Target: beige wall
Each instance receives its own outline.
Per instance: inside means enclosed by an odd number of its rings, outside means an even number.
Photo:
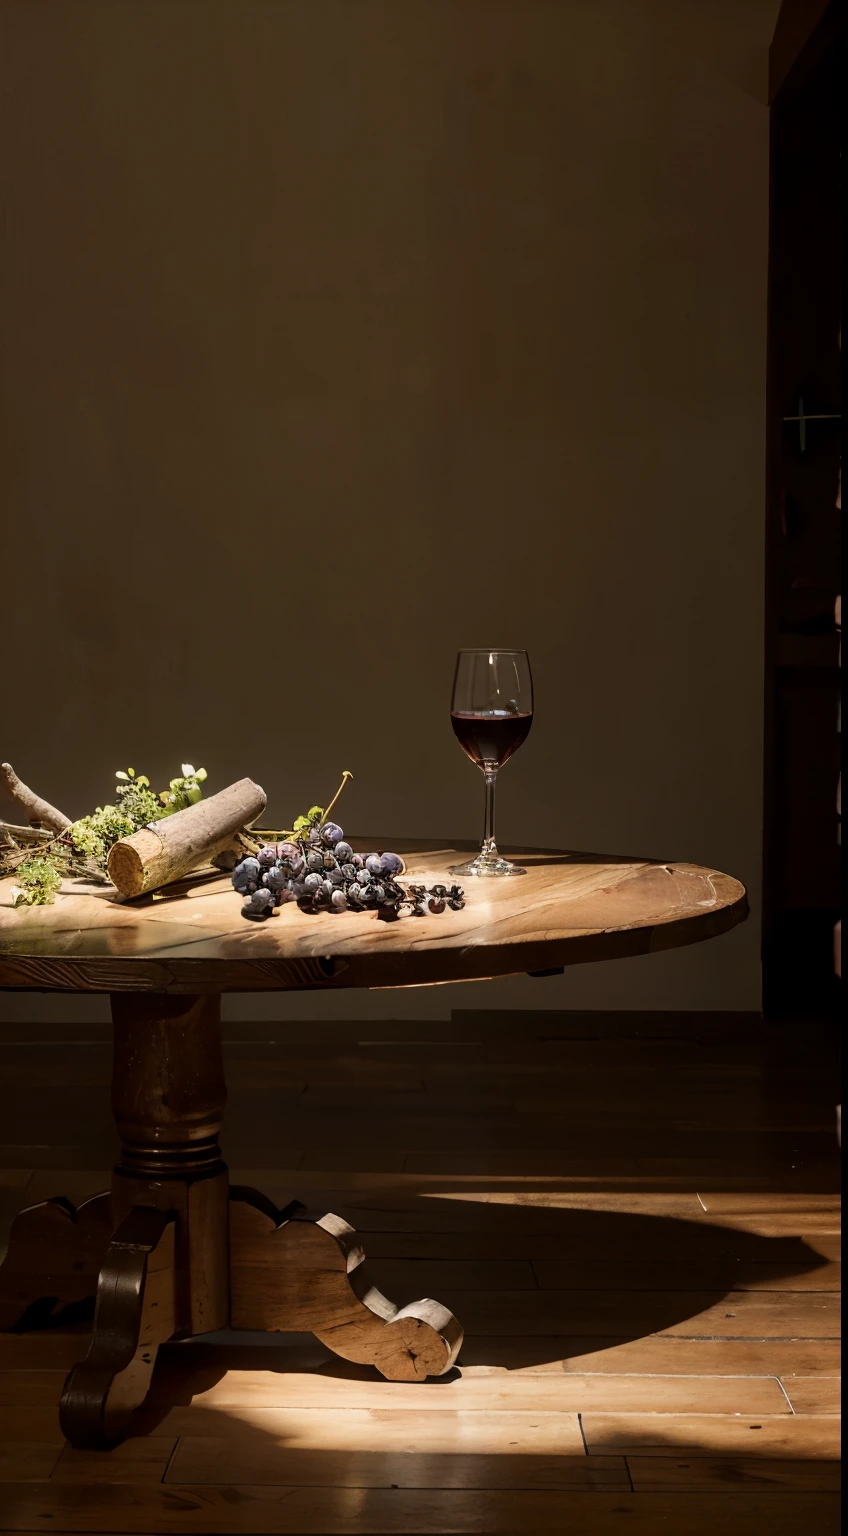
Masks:
[[[453,741],[447,718],[453,655],[459,644],[526,644],[535,662],[538,714],[529,744],[502,775],[501,838],[708,861],[745,879],[757,908],[761,819],[761,608],[768,115],[758,96],[774,4],[753,4],[705,9],[619,0],[53,0],[0,0],[5,58],[0,143],[7,190],[2,269],[3,757],[73,814],[108,794],[112,769],[129,762],[162,779],[184,758],[206,765],[215,786],[248,772],[265,785],[277,820],[328,794],[345,766],[357,775],[341,818],[352,828],[453,836],[479,831],[482,784]],[[754,1007],[760,998],[757,919],[733,935],[690,951],[575,971],[561,980],[298,1002],[298,1012],[429,1011],[460,1005]]]

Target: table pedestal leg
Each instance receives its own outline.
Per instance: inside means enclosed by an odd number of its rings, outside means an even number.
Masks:
[[[93,1337],[86,1359],[71,1372],[65,1384],[60,1413],[62,1428],[73,1446],[111,1445],[123,1433],[131,1413],[145,1398],[159,1345],[172,1337],[189,1336],[226,1327],[229,1319],[228,1272],[228,1179],[218,1143],[226,1094],[221,1057],[219,997],[113,995],[114,1048],[112,1106],[123,1149],[113,1175],[111,1202],[115,1231],[99,1274]]]
[[[106,1447],[121,1437],[133,1410],[145,1400],[160,1343],[226,1328],[266,1331],[310,1331],[344,1359],[373,1365],[390,1380],[419,1381],[449,1370],[457,1356],[463,1333],[452,1313],[429,1298],[398,1309],[368,1282],[357,1234],[342,1218],[295,1204],[281,1211],[257,1191],[237,1189],[229,1199],[228,1174],[217,1143],[226,1097],[220,1043],[220,998],[116,993],[111,999],[115,1039],[112,1104],[123,1147],[109,1195],[98,1196],[75,1211],[66,1200],[47,1201],[20,1214],[13,1227],[9,1254],[0,1271],[0,1327],[43,1318],[44,1310],[97,1293],[93,1338],[87,1356],[66,1379],[60,1414],[63,1431],[73,1446]]]

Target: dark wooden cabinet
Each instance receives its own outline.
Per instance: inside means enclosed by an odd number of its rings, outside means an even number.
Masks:
[[[837,728],[839,639],[834,618],[835,599],[840,589],[841,514],[836,504],[841,445],[841,175],[840,90],[842,75],[843,0],[822,6],[785,0],[772,49],[771,194],[769,277],[768,477],[766,559],[766,710],[764,828],[764,1005],[766,1012],[827,1011],[837,1006],[837,982],[833,974],[833,929],[840,903],[840,854],[836,797],[840,752]]]

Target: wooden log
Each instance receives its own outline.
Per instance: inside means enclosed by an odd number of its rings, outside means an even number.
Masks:
[[[127,896],[137,896],[182,877],[200,864],[207,863],[232,842],[234,834],[254,821],[266,807],[265,792],[249,778],[244,778],[211,797],[161,820],[114,844],[108,855],[107,866],[109,877],[120,892]]]
[[[0,774],[10,795],[22,808],[33,825],[42,825],[54,832],[61,832],[71,825],[71,819],[62,812],[38,796],[21,781],[9,763],[1,763]]]

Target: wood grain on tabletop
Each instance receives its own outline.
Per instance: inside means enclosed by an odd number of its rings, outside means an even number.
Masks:
[[[642,953],[703,940],[728,930],[747,917],[745,889],[732,877],[697,865],[574,853],[518,851],[528,870],[524,876],[468,882],[463,910],[385,923],[374,913],[308,914],[289,903],[264,922],[246,922],[227,876],[181,886],[128,903],[108,888],[65,882],[53,905],[15,910],[10,879],[0,883],[0,987],[84,990],[237,991],[338,986],[389,986],[493,976]],[[406,880],[449,883],[448,865],[465,850],[412,851],[401,842],[397,850],[407,861]]]

